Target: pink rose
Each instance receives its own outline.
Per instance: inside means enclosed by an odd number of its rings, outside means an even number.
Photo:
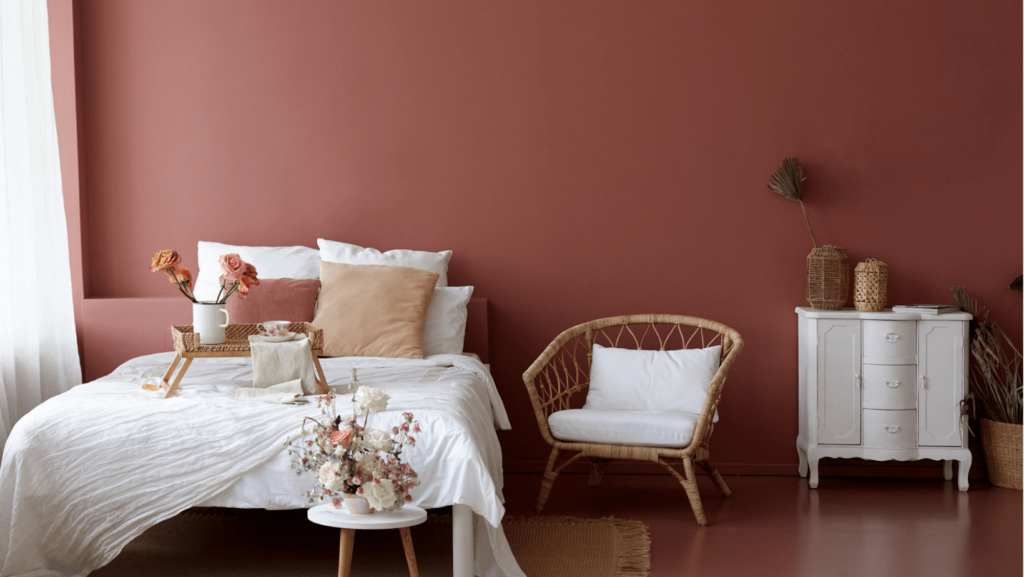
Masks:
[[[348,447],[352,434],[352,430],[348,428],[336,431],[330,435],[330,442],[336,446]]]
[[[245,275],[247,269],[245,263],[238,254],[232,253],[223,255],[219,259],[219,263],[222,269],[225,273],[222,278],[226,284],[237,282]]]
[[[407,502],[412,502],[413,499],[412,499],[411,495],[406,494],[404,500]]]

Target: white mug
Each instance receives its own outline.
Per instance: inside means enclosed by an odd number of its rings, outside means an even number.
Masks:
[[[257,325],[257,329],[260,333],[270,337],[287,336],[290,323],[289,321],[267,321]]]
[[[229,314],[222,304],[210,303],[193,303],[193,331],[199,334],[200,344],[223,344],[226,340],[225,329],[229,323]],[[223,312],[224,324],[219,323],[221,313]]]

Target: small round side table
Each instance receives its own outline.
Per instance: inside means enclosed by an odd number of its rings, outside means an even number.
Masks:
[[[341,528],[338,577],[351,577],[351,563],[356,529],[365,530],[400,529],[401,536],[411,577],[419,577],[412,540],[409,527],[423,523],[427,518],[426,510],[406,504],[402,509],[391,512],[378,512],[363,515],[349,513],[347,509],[337,509],[327,503],[308,509],[307,516],[310,521],[320,525]]]

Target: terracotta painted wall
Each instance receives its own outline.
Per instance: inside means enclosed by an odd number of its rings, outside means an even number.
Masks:
[[[795,472],[797,344],[795,306],[804,305],[804,258],[811,247],[798,206],[767,191],[766,178],[787,155],[799,155],[807,171],[806,205],[819,240],[847,247],[852,262],[873,256],[890,264],[890,302],[948,302],[950,284],[963,283],[1021,341],[1021,301],[1002,288],[1022,270],[1021,9],[1020,2],[676,2],[288,2],[281,0],[91,0],[81,3],[78,132],[63,118],[61,146],[76,139],[81,145],[82,278],[85,299],[173,297],[164,278],[146,271],[151,252],[177,247],[193,265],[197,239],[243,244],[313,244],[318,236],[381,248],[453,249],[450,282],[474,285],[490,302],[491,362],[516,430],[501,435],[509,469],[534,468],[546,455],[519,375],[558,332],[579,322],[623,313],[673,312],[719,320],[741,331],[748,343],[726,386],[714,445],[724,471]],[[125,319],[125,335],[164,318]]]

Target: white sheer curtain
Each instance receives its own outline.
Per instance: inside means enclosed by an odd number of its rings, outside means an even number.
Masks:
[[[74,324],[68,237],[63,200],[52,90],[46,0],[0,0],[0,426],[0,449],[16,421],[41,402],[82,382]]]

